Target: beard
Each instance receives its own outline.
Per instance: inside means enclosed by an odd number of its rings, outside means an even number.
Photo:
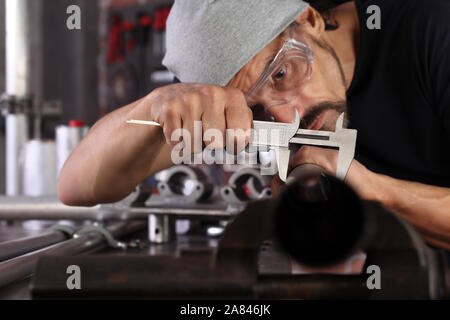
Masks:
[[[334,131],[336,121],[339,116],[345,112],[344,125],[346,128],[348,125],[348,106],[346,100],[340,100],[338,101],[323,101],[312,107],[310,109],[302,118],[300,124],[300,128],[305,129],[311,126],[317,118],[325,112],[332,110],[334,111],[336,117],[327,117],[327,118],[323,126],[318,130]],[[322,41],[311,35],[307,34],[306,36],[317,46],[323,49],[331,56],[335,63],[341,79],[342,86],[346,87],[346,81],[345,74],[343,69],[342,64],[335,50],[329,45],[324,41]]]

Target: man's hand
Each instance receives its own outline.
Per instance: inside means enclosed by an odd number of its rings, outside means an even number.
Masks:
[[[221,141],[204,141],[204,145],[211,149],[218,149],[233,144],[244,147],[250,138],[244,132],[251,128],[252,120],[252,113],[242,92],[236,89],[200,84],[187,84],[183,83],[166,86],[155,90],[144,98],[109,114],[97,122],[80,144],[70,156],[60,174],[58,185],[58,193],[61,201],[69,205],[90,205],[119,201],[128,195],[141,181],[157,172],[173,165],[171,157],[172,146],[179,142],[171,139],[173,131],[182,128],[190,140],[183,143],[191,143],[190,151],[201,152],[193,142],[194,136],[194,121],[202,121],[203,132],[209,129],[216,129],[212,137],[221,137],[217,132],[223,134]],[[162,125],[163,130],[158,127],[129,125],[125,122],[132,119],[154,121]],[[225,129],[239,129],[229,141],[225,141]]]
[[[171,145],[175,145],[180,141],[173,141],[172,134],[178,129],[185,129],[183,139],[185,143],[191,143],[191,150],[196,153],[203,151],[194,149],[196,146],[194,143],[194,121],[201,121],[202,125],[203,133],[210,129],[218,130],[222,135],[223,139],[220,141],[204,141],[204,144],[210,149],[221,149],[231,144],[229,143],[237,144],[237,141],[225,141],[226,129],[233,129],[246,131],[251,128],[253,116],[251,110],[247,105],[244,94],[240,90],[236,89],[209,85],[197,84],[187,84],[181,83],[164,87],[157,89],[150,94],[148,98],[152,101],[149,105],[149,119],[144,120],[156,121],[162,126],[166,142]],[[249,136],[237,136],[238,139],[245,139],[245,146],[248,142]]]

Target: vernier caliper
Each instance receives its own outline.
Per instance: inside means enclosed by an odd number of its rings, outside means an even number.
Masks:
[[[287,174],[290,157],[290,152],[289,145],[294,144],[339,148],[338,162],[336,174],[337,178],[344,180],[354,157],[357,134],[357,130],[351,129],[347,129],[343,127],[344,117],[344,113],[341,114],[336,123],[336,128],[334,132],[303,129],[299,129],[300,119],[298,112],[295,109],[295,118],[294,123],[287,123],[260,121],[253,121],[253,129],[249,144],[249,152],[256,151],[260,148],[263,147],[275,150],[278,169],[280,179],[285,182],[287,178]],[[150,121],[130,120],[126,123],[156,126],[160,126],[160,124]]]
[[[259,121],[253,121],[253,126],[254,130],[249,144],[250,150],[254,150],[262,146],[275,150],[279,174],[280,179],[285,182],[287,177],[290,154],[289,145],[294,144],[339,148],[338,162],[336,174],[337,178],[344,180],[354,157],[357,134],[357,130],[343,128],[344,118],[344,113],[341,114],[336,123],[336,128],[334,132],[303,129],[299,129],[300,119],[298,112],[296,110],[294,123],[286,123]]]

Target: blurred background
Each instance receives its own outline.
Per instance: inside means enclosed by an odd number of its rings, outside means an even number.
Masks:
[[[0,119],[0,194],[41,196],[55,194],[57,174],[67,156],[91,126],[102,116],[145,95],[153,89],[172,82],[174,77],[161,66],[165,48],[164,40],[165,24],[172,2],[164,0],[0,0],[0,94],[5,93],[2,98],[2,115]],[[79,6],[81,15],[81,29],[70,30],[66,23],[71,16],[66,10],[73,5]],[[8,27],[14,36],[6,37]]]

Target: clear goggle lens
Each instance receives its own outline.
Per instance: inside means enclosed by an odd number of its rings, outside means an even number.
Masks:
[[[248,105],[253,108],[255,120],[275,121],[282,122],[292,122],[294,118],[294,106],[292,102],[301,85],[302,85],[311,78],[313,58],[311,49],[304,43],[291,39],[286,42],[273,61],[246,95]]]

